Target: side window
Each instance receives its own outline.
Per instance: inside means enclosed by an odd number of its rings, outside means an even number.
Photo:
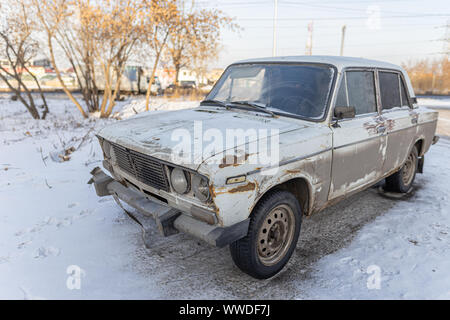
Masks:
[[[342,78],[336,101],[336,106],[349,106],[348,100],[347,87],[346,78],[345,73],[344,76]]]
[[[336,102],[336,106],[350,106],[355,107],[356,115],[371,113],[377,111],[376,105],[375,90],[374,75],[373,71],[346,71],[340,85]]]
[[[380,91],[382,108],[383,110],[390,109],[396,107],[407,106],[409,105],[406,92],[406,89],[401,78],[398,73],[390,72],[379,72]]]
[[[409,106],[409,102],[407,97],[407,92],[402,79],[399,76],[399,80],[401,88],[401,105],[404,106]]]

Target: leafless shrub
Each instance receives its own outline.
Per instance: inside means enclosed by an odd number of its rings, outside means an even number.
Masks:
[[[17,0],[14,2],[4,2],[0,3],[0,9],[3,15],[0,30],[0,55],[4,60],[0,62],[0,77],[3,81],[14,94],[14,99],[18,100],[23,104],[34,119],[44,119],[49,111],[47,103],[38,80],[35,75],[30,69],[31,60],[35,57],[40,43],[35,39],[36,25],[33,20],[33,12],[29,7],[28,0]],[[26,83],[25,78],[31,79],[37,87],[42,101],[43,112],[40,114],[37,108],[36,103],[31,90]]]

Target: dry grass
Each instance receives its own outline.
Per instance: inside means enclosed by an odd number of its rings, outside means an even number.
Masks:
[[[175,90],[174,92],[169,94],[165,94],[163,97],[168,100],[178,100],[182,98],[182,99],[191,101],[195,101],[202,100],[205,98],[206,94],[205,92],[201,92],[200,90]]]

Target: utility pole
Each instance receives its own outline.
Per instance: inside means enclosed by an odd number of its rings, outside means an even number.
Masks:
[[[343,25],[342,29],[341,42],[340,52],[340,56],[343,56],[344,48],[345,33],[346,29],[346,25]]]
[[[275,56],[276,56],[277,52],[276,44],[277,45],[276,41],[277,36],[276,32],[277,26],[277,18],[278,12],[277,14],[278,8],[278,0],[274,0],[274,9],[273,28],[273,46],[272,55]]]
[[[311,21],[308,25],[307,29],[308,31],[308,36],[305,49],[305,54],[308,55],[312,55],[312,46],[313,28],[313,21]]]

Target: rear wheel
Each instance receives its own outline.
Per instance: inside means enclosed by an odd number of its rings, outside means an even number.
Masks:
[[[392,175],[386,178],[386,189],[389,191],[393,191],[403,193],[407,193],[412,186],[416,175],[418,164],[418,149],[414,146],[412,150],[401,169]]]
[[[247,236],[231,244],[230,249],[232,257],[236,265],[243,271],[255,278],[262,279],[271,277],[280,271],[289,260],[296,246],[300,230],[301,222],[301,209],[297,200],[290,192],[284,191],[276,191],[267,195],[258,203],[253,212],[251,218]]]

